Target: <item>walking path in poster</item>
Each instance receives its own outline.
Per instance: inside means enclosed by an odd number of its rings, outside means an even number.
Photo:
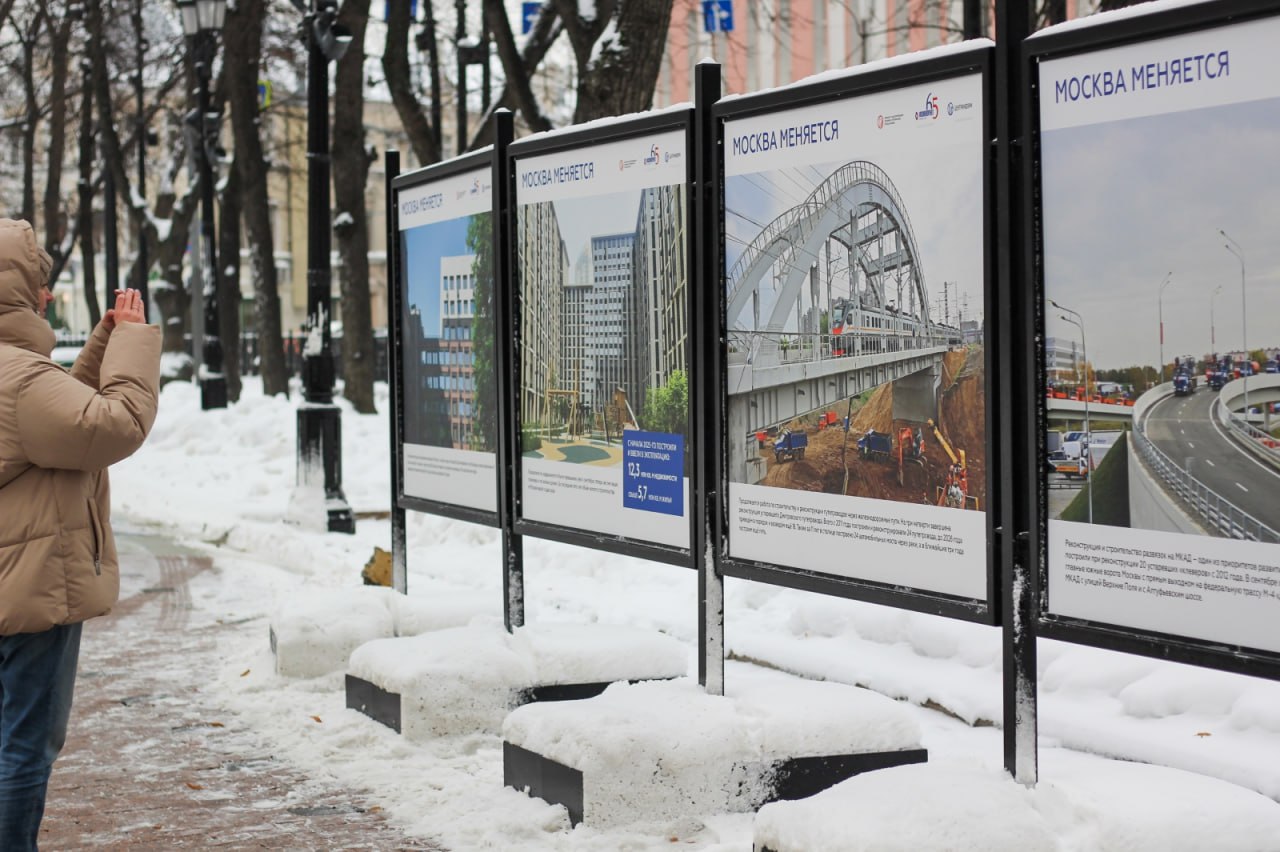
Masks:
[[[689,240],[688,157],[684,130],[670,130],[592,146],[523,158],[516,155],[516,265],[521,297],[520,361],[521,486],[522,518],[676,547],[688,547],[688,276]]]
[[[1048,522],[1049,611],[1054,614],[1279,652],[1280,558],[1272,531],[1280,528],[1280,508],[1275,500],[1280,471],[1248,446],[1275,435],[1249,436],[1249,427],[1270,429],[1267,409],[1280,399],[1257,372],[1280,349],[1280,290],[1273,272],[1280,267],[1280,245],[1274,233],[1280,210],[1274,153],[1280,149],[1279,20],[1273,18],[1046,61],[1040,65],[1040,109],[1047,336],[1088,344],[1079,375],[1088,384],[1125,369],[1145,382],[1127,443],[1103,456],[1073,502]],[[1222,389],[1241,380],[1255,389],[1247,414],[1242,394]],[[1083,431],[1111,428],[1094,420]]]
[[[986,160],[981,75],[971,75],[724,122],[730,550],[731,556],[973,599],[987,599],[986,533],[987,443],[984,330]]]

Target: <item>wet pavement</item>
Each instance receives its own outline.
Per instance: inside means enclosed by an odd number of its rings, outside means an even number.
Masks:
[[[121,537],[122,599],[112,614],[85,624],[69,740],[54,769],[40,843],[43,850],[83,849],[158,850],[172,849],[435,850],[442,848],[404,834],[383,816],[367,791],[342,790],[327,779],[311,778],[274,756],[271,747],[233,715],[219,709],[218,697],[204,674],[216,671],[218,631],[236,626],[205,619],[194,620],[189,581],[214,569],[209,556],[185,551],[161,539],[126,534]]]

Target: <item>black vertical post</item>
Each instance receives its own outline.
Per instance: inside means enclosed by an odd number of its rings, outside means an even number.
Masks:
[[[504,622],[508,631],[525,624],[525,609],[522,536],[514,532],[516,480],[513,462],[520,450],[520,435],[514,427],[519,399],[518,373],[515,369],[519,308],[513,265],[514,182],[508,168],[508,148],[514,137],[514,116],[508,109],[498,109],[493,116],[494,124],[492,232],[494,259],[495,340],[494,353],[497,370],[497,398],[498,432],[497,464],[499,473],[499,519],[503,559]]]
[[[333,401],[335,371],[331,345],[331,262],[329,110],[329,62],[340,57],[351,37],[340,35],[334,24],[336,13],[334,0],[316,0],[303,26],[308,45],[308,215],[307,332],[304,348],[303,380],[304,400],[298,411],[298,487],[310,490],[322,485],[329,532],[354,533],[355,521],[341,488],[341,416]]]
[[[103,180],[103,239],[104,261],[104,310],[114,308],[115,292],[119,285],[119,273],[117,223],[117,200],[113,167],[106,164],[104,155]]]
[[[218,274],[215,227],[215,195],[212,157],[216,146],[216,125],[211,127],[209,82],[211,78],[215,39],[214,32],[202,30],[196,37],[198,44],[198,59],[196,67],[198,82],[197,120],[200,138],[201,192],[201,247],[204,270],[203,291],[204,327],[200,384],[202,410],[208,410],[227,407],[227,393],[221,345],[217,278]]]
[[[404,416],[402,391],[404,374],[403,349],[401,258],[400,252],[398,202],[393,182],[400,172],[400,156],[398,150],[388,149],[385,155],[385,202],[387,227],[386,240],[386,267],[388,302],[388,384],[390,413],[391,515],[392,586],[400,593],[407,593],[407,542],[406,513],[399,503],[402,490]]]
[[[144,105],[144,85],[143,72],[147,43],[143,34],[142,11],[142,0],[135,0],[133,11],[133,24],[136,36],[136,52],[137,72],[134,79],[137,108],[137,171],[138,197],[146,198],[146,173],[145,164],[148,133]],[[149,270],[145,228],[140,227],[138,234],[138,257],[137,266],[139,273],[136,286],[140,293],[145,311],[150,304],[148,274]]]
[[[458,156],[466,152],[467,137],[467,82],[466,78],[468,49],[464,45],[467,33],[466,24],[466,0],[456,0],[455,5],[456,14],[455,45],[457,84],[456,126],[457,144],[456,148]]]
[[[986,17],[988,10],[987,4],[981,0],[963,0],[963,36],[966,40],[984,37],[986,33]]]
[[[709,694],[724,695],[724,640],[723,575],[720,569],[723,486],[722,370],[720,337],[722,296],[720,245],[718,134],[711,108],[721,97],[721,66],[703,61],[695,69],[694,156],[694,273],[691,277],[692,302],[694,441],[693,497],[690,508],[692,525],[691,548],[698,579],[699,682]]]
[[[1037,735],[1036,628],[1039,573],[1031,537],[1037,521],[1038,475],[1033,441],[1035,415],[1034,298],[1024,239],[1031,234],[1030,210],[1024,195],[1029,140],[1021,137],[1027,84],[1021,46],[1032,29],[1029,5],[1013,0],[996,0],[996,29],[995,102],[997,153],[997,244],[1002,248],[997,255],[998,284],[1004,296],[997,304],[997,336],[1001,343],[1001,368],[997,388],[996,408],[1000,413],[1000,471],[1005,495],[1000,508],[1002,584],[1004,767],[1017,781],[1030,785],[1037,781]]]

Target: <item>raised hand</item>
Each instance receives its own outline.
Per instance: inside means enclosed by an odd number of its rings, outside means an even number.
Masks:
[[[146,317],[141,295],[138,290],[130,288],[123,290],[118,290],[115,307],[107,312],[109,316],[113,314],[114,323],[127,322],[146,323]]]

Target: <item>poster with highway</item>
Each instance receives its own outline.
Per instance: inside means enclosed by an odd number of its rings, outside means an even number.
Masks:
[[[403,448],[402,484],[405,495],[489,511],[497,511],[496,451],[498,436],[495,366],[493,361],[494,319],[491,174],[487,167],[404,188],[398,194],[402,282]]]
[[[973,73],[929,83],[724,121],[724,216],[730,552],[731,556],[975,599],[987,598],[985,543],[987,485],[984,112],[982,75]]]
[[[523,518],[664,545],[688,548],[688,349],[689,165],[683,128],[595,145],[521,157],[514,148],[516,187],[516,270],[521,309],[519,405],[521,432],[520,484]]]
[[[1271,18],[1044,61],[1039,69],[1045,317],[1045,410],[1049,431],[1044,471],[1049,495],[1049,610],[1054,614],[1280,652],[1280,500],[1280,374],[1276,359],[1280,348],[1280,182],[1274,164],[1280,145],[1280,20]]]

